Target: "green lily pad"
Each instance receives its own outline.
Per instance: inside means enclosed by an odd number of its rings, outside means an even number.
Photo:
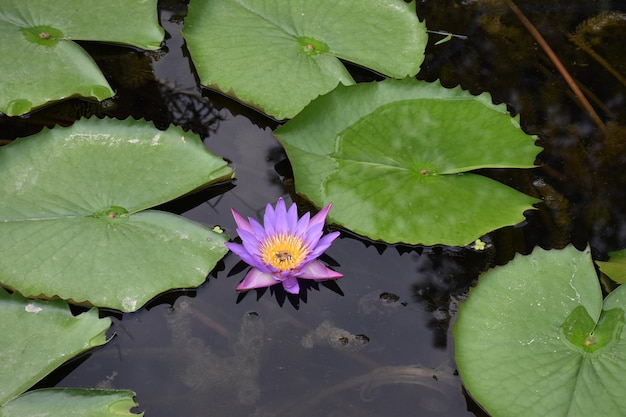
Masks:
[[[626,339],[622,336],[626,306],[626,287],[621,286],[608,295],[603,304],[601,290],[589,249],[581,252],[570,246],[564,249],[547,251],[537,248],[528,256],[519,255],[507,265],[490,270],[480,277],[478,285],[470,291],[469,298],[460,306],[457,321],[454,327],[456,361],[464,384],[473,397],[493,416],[532,416],[536,415],[565,416],[619,416],[626,408],[626,398],[623,394],[623,387],[626,382]]]
[[[321,207],[332,202],[331,220],[362,235],[391,243],[400,242],[411,244],[464,246],[492,230],[524,221],[523,213],[538,201],[496,181],[470,171],[481,168],[531,168],[540,149],[534,145],[535,138],[524,133],[502,105],[493,105],[489,95],[473,96],[459,88],[446,89],[437,83],[428,83],[412,79],[390,80],[339,88],[315,100],[297,116],[274,132],[284,146],[294,170],[296,190]]]
[[[99,417],[142,416],[143,413],[138,414],[131,412],[131,408],[135,407],[136,403],[133,399],[134,393],[129,391],[98,390],[71,388],[57,388],[31,391],[0,407],[0,417],[29,417],[36,416],[59,417]]]
[[[44,301],[38,300],[27,300],[16,293],[8,294],[4,289],[0,289],[0,335],[0,349],[2,356],[0,363],[0,405],[3,405],[24,392],[49,373],[72,357],[106,342],[105,332],[111,325],[110,319],[99,319],[97,310],[93,309],[74,317],[65,302],[61,300]],[[5,408],[1,407],[0,416],[5,416]]]
[[[51,102],[74,96],[90,97],[100,100],[113,96],[113,91],[93,60],[74,40],[97,41],[126,44],[146,49],[158,49],[164,37],[164,30],[158,25],[157,0],[130,2],[123,0],[112,0],[104,2],[78,2],[74,0],[4,0],[0,9],[0,54],[3,58],[0,62],[0,111],[10,116],[20,115]]]
[[[609,253],[609,261],[596,261],[601,271],[614,281],[621,284],[626,283],[626,249]]]
[[[202,84],[221,91],[279,119],[291,118],[318,95],[331,91],[338,83],[353,84],[353,80],[339,59],[349,61],[393,77],[401,78],[416,75],[424,58],[427,37],[425,25],[417,19],[415,2],[408,4],[401,0],[364,0],[356,2],[338,2],[334,0],[318,0],[272,1],[248,0],[194,1],[190,3],[183,34]]]
[[[131,120],[94,119],[79,120],[69,128],[46,129],[32,137],[21,139],[0,149],[0,236],[0,284],[31,297],[58,297],[76,302],[128,311],[136,310],[156,295],[172,288],[199,286],[217,262],[227,251],[223,243],[228,237],[176,215],[159,211],[143,211],[210,183],[230,178],[233,173],[224,160],[208,152],[198,137],[173,126],[164,131],[158,130],[149,122]]]

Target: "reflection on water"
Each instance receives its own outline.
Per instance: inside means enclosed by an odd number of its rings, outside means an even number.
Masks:
[[[309,408],[315,410],[314,406],[329,397],[347,390],[354,390],[358,391],[361,399],[365,402],[371,402],[381,394],[376,390],[385,385],[408,384],[419,385],[438,392],[442,394],[444,398],[450,395],[458,384],[458,380],[449,364],[446,363],[435,369],[429,369],[417,365],[395,366],[385,366],[377,368],[367,374],[356,376],[324,390],[299,405],[303,409]],[[434,401],[425,409],[433,411],[445,411],[449,408],[443,404],[438,404],[435,408]]]
[[[196,398],[208,405],[215,403],[217,398],[222,403],[227,403],[229,408],[234,407],[236,403],[251,405],[259,401],[260,391],[258,378],[262,350],[264,346],[264,325],[257,313],[248,313],[243,316],[236,341],[232,346],[231,354],[223,356],[216,353],[200,338],[193,336],[191,330],[192,308],[190,302],[182,300],[167,312],[166,322],[171,334],[175,355],[171,364],[180,370],[180,379],[194,392],[189,398]],[[213,401],[206,401],[209,397]]]
[[[251,297],[238,305],[234,303],[236,279],[211,280],[208,288],[200,288],[196,298],[181,296],[171,306],[161,305],[115,320],[114,328],[118,335],[110,344],[97,351],[59,385],[65,386],[104,387],[111,389],[134,389],[146,417],[168,417],[174,415],[236,417],[315,417],[322,416],[389,417],[419,414],[425,416],[467,416],[458,378],[450,361],[451,350],[432,355],[428,329],[422,324],[430,314],[408,301],[405,307],[386,311],[387,320],[378,320],[376,314],[362,313],[365,302],[379,303],[381,293],[385,301],[409,299],[406,285],[390,285],[387,291],[370,291],[359,287],[374,283],[382,265],[387,265],[395,257],[376,254],[362,266],[373,272],[349,283],[350,293],[341,297],[329,290],[314,291],[315,299],[296,310],[291,307],[279,308],[275,299],[265,296],[257,301]],[[399,266],[404,270],[416,261],[405,256]],[[342,240],[340,246],[359,245],[356,241]],[[354,265],[346,265],[350,271],[357,271]],[[226,264],[238,261],[232,257]]]
[[[191,415],[207,409],[220,416],[283,417],[296,415],[300,417],[335,416],[385,416],[404,415],[411,410],[419,410],[426,415],[455,415],[459,402],[451,399],[459,395],[460,381],[449,361],[433,368],[416,364],[418,357],[411,355],[415,361],[406,365],[389,360],[394,347],[385,343],[380,336],[393,341],[395,336],[379,332],[381,327],[389,327],[389,323],[367,321],[367,315],[361,317],[377,336],[370,345],[368,336],[341,328],[328,319],[318,322],[323,315],[310,313],[308,318],[298,315],[297,311],[278,308],[273,300],[259,301],[257,305],[262,313],[246,313],[238,320],[228,319],[218,310],[195,299],[180,298],[171,308],[163,310],[171,342],[167,364],[174,372],[176,381],[170,381],[171,385],[181,384],[188,388],[176,408]],[[403,309],[388,318],[410,325],[410,310]],[[372,298],[365,293],[360,300],[354,300],[354,308]],[[358,331],[364,327],[358,320],[352,322]],[[411,340],[398,332],[397,340]],[[155,415],[160,410],[148,409],[148,415]],[[397,355],[398,361],[406,360]]]
[[[450,396],[458,386],[458,377],[454,375],[454,371],[447,363],[435,369],[429,369],[416,365],[379,367],[368,373],[350,378],[306,396],[299,397],[277,409],[269,410],[258,408],[250,417],[279,417],[283,416],[316,417],[321,415],[365,417],[369,416],[410,415],[419,410],[420,415],[448,415],[450,408],[448,401]],[[407,409],[405,414],[397,414],[397,405],[389,398],[381,399],[385,394],[381,387],[398,390],[402,385],[415,385],[427,388],[420,395],[412,411]],[[381,401],[391,401],[380,407]],[[328,414],[321,414],[324,409],[328,409]]]

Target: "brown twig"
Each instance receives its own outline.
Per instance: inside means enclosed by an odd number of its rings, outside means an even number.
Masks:
[[[568,38],[580,48],[588,54],[602,66],[622,84],[622,85],[626,86],[626,77],[623,76],[613,67],[601,56],[597,53],[589,46],[572,34],[568,34]]]
[[[599,128],[606,136],[607,132],[606,126],[589,102],[569,73],[547,42],[534,26],[512,0],[505,0],[510,9],[515,13],[522,23],[548,56],[568,85]]]

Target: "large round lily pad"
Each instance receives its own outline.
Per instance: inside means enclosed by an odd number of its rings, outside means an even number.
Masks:
[[[534,144],[535,138],[524,133],[502,105],[492,105],[489,95],[473,96],[459,88],[446,89],[437,83],[426,83],[414,79],[398,80],[389,79],[382,82],[337,87],[334,91],[315,100],[297,116],[274,132],[286,150],[294,170],[296,190],[321,207],[332,202],[331,220],[362,235],[392,243],[398,242],[429,245],[439,244],[462,246],[495,229],[524,221],[523,213],[538,201],[496,181],[471,171],[481,168],[531,168],[540,149]]]
[[[576,416],[623,416],[626,405],[623,389],[626,379],[626,339],[623,333],[626,304],[626,287],[620,286],[603,300],[598,278],[588,249],[581,252],[570,246],[564,249],[547,251],[537,247],[529,257],[519,255],[507,265],[490,270],[479,278],[479,284],[470,291],[469,298],[460,307],[454,330],[455,342],[455,358],[464,384],[470,393],[495,417],[504,417],[550,415],[555,417]]]
[[[69,128],[46,129],[35,136],[19,140],[0,149],[0,224],[0,284],[32,297],[60,297],[67,300],[128,311],[136,310],[156,295],[172,288],[199,286],[217,262],[228,251],[223,244],[227,237],[174,214],[144,209],[158,205],[210,183],[230,178],[232,173],[223,159],[210,153],[197,136],[174,126],[160,132],[149,122],[130,120],[94,119],[79,120]]]
[[[417,19],[415,2],[407,3],[401,0],[362,0],[350,2],[331,0],[227,0],[213,1],[191,0],[183,34],[202,84],[219,90],[279,119],[292,117],[314,98],[331,90],[339,83],[350,84],[355,83],[339,59],[346,60],[396,78],[416,75],[423,60],[427,37],[425,25]]]

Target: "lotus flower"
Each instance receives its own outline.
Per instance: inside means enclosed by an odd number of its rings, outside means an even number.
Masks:
[[[338,236],[340,232],[335,232],[322,236],[324,223],[332,204],[329,204],[311,219],[308,212],[298,219],[297,207],[294,202],[287,211],[283,198],[279,198],[275,208],[268,204],[264,216],[264,225],[249,217],[247,221],[233,209],[232,212],[242,244],[227,242],[226,246],[252,267],[236,289],[241,291],[272,286],[281,282],[286,291],[293,294],[298,294],[300,290],[298,278],[320,280],[336,279],[344,276],[328,268],[317,259]]]

